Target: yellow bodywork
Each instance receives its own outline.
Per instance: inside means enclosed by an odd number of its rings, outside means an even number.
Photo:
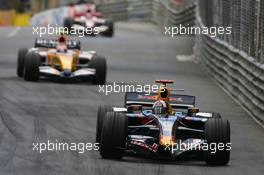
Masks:
[[[58,53],[60,52],[53,53],[49,53],[49,51],[47,56],[48,60],[48,64],[49,64],[53,67],[60,65],[61,70],[65,70],[65,69],[73,71],[77,69],[77,60],[79,53],[78,51],[72,51],[72,53]]]

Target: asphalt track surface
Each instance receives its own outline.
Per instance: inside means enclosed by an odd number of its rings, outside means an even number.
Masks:
[[[175,79],[178,88],[185,88],[187,92],[197,96],[197,104],[201,109],[221,112],[223,117],[229,119],[231,123],[231,134],[232,146],[231,159],[228,166],[220,167],[207,167],[204,162],[196,161],[163,162],[135,157],[125,157],[120,161],[102,159],[97,151],[87,151],[83,154],[72,151],[45,152],[41,154],[32,151],[32,142],[45,142],[49,139],[53,141],[57,140],[65,142],[94,142],[96,122],[96,115],[97,107],[104,104],[113,105],[123,105],[123,94],[113,94],[106,96],[98,92],[98,87],[87,83],[76,84],[41,81],[36,83],[26,82],[16,77],[16,62],[17,52],[20,47],[29,47],[33,45],[34,37],[30,28],[21,28],[9,35],[15,28],[0,28],[0,108],[1,112],[0,125],[0,175],[7,175],[127,175],[145,175],[152,174],[162,175],[183,174],[187,175],[192,174],[199,175],[230,174],[263,174],[264,170],[264,131],[229,97],[208,77],[198,65],[192,62],[178,62],[175,57],[179,55],[191,55],[194,38],[181,36],[172,39],[161,35],[160,31],[153,24],[135,23],[118,23],[116,27],[116,34],[114,38],[88,38],[82,39],[83,49],[96,50],[102,55],[106,55],[108,62],[108,85],[114,82],[136,84],[152,83],[156,78]]]

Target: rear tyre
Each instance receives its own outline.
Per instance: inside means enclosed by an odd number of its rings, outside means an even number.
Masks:
[[[104,31],[104,36],[111,37],[113,37],[114,33],[114,25],[113,21],[109,20],[107,21],[106,22],[106,26],[108,26],[108,29],[105,33]]]
[[[108,112],[106,115],[105,120],[103,126],[102,134],[101,138],[100,153],[102,157],[102,158],[111,159],[121,159],[124,155],[125,147],[126,143],[127,131],[128,120],[125,114],[113,112]]]
[[[17,76],[19,77],[23,77],[24,72],[25,60],[26,54],[28,53],[28,49],[24,48],[20,48],[22,49],[19,49],[18,53],[17,62]]]
[[[101,106],[98,108],[97,115],[97,119],[96,134],[96,143],[99,143],[100,146],[101,135],[102,133],[102,129],[105,117],[107,112],[111,112],[112,111],[112,107],[110,106]]]
[[[28,53],[27,53],[25,61],[25,65],[24,78],[26,81],[38,81],[39,77],[39,71],[40,61],[41,59],[40,55],[34,52],[30,52]]]
[[[210,118],[205,124],[205,138],[207,141],[208,146],[210,149],[208,149],[205,153],[205,160],[207,164],[212,165],[225,165],[229,162],[230,156],[230,151],[231,147],[230,140],[230,126],[229,121],[221,118]],[[216,149],[212,149],[210,145],[215,145]],[[220,149],[220,145],[222,145],[221,147]]]
[[[94,56],[90,62],[90,66],[88,67],[95,69],[95,75],[94,75],[92,80],[93,84],[98,84],[96,85],[105,84],[106,80],[107,65],[105,57],[99,56]]]

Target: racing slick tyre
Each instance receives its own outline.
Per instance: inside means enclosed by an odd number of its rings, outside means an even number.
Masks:
[[[108,112],[106,115],[103,125],[100,148],[100,153],[102,157],[102,158],[111,159],[120,159],[124,156],[127,133],[127,130],[128,120],[125,114],[121,113],[113,112]]]
[[[208,146],[208,150],[205,151],[205,160],[208,165],[225,165],[229,162],[230,156],[230,151],[231,147],[230,142],[230,125],[228,120],[220,118],[210,118],[205,124],[205,139],[207,142]],[[214,148],[213,149],[210,147],[214,146]],[[221,144],[221,148],[220,150],[220,146]]]
[[[221,118],[221,114],[217,112],[213,112],[212,114],[212,118]]]
[[[96,134],[96,143],[99,143],[100,144],[101,137],[103,124],[105,117],[107,112],[111,112],[113,111],[111,106],[101,106],[98,108],[97,115],[97,119]]]
[[[71,26],[72,27],[74,22],[73,19],[69,18],[65,18],[64,21],[64,27],[68,28],[69,32],[71,30]]]
[[[114,25],[113,21],[109,20],[107,21],[106,22],[106,26],[108,26],[108,30],[104,32],[104,36],[111,37],[113,37],[114,33]]]
[[[25,65],[24,78],[26,81],[38,81],[39,77],[39,73],[40,59],[41,61],[40,55],[34,52],[30,52],[28,53],[27,53],[25,61]]]
[[[20,48],[22,49],[19,49],[18,53],[17,62],[17,76],[19,77],[23,77],[24,72],[25,60],[26,54],[28,53],[28,49],[24,48]]]
[[[107,65],[105,57],[99,56],[94,56],[91,60],[90,62],[90,66],[88,67],[95,69],[95,75],[94,75],[92,80],[93,84],[105,84],[106,80]]]

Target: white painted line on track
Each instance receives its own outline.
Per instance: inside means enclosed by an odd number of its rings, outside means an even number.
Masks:
[[[15,27],[17,28],[13,28],[15,29],[11,31],[7,36],[8,37],[14,37],[18,32],[21,28],[22,27]]]
[[[194,57],[195,59],[194,55],[176,55],[176,60],[180,62],[187,62],[194,61]]]

